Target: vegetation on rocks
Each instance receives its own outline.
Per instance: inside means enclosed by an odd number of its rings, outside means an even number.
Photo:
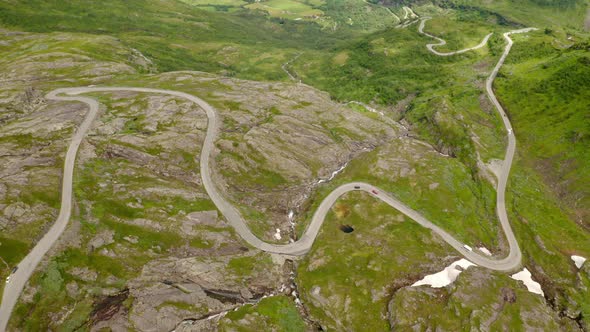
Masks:
[[[246,305],[237,310],[227,314],[220,322],[219,331],[273,331],[298,332],[306,330],[306,324],[300,315],[297,308],[291,299],[285,296],[272,296],[261,300],[255,305]]]
[[[42,96],[55,88],[86,85],[142,86],[183,91],[202,97],[219,111],[221,126],[212,163],[218,188],[242,212],[253,232],[266,241],[284,242],[301,235],[319,202],[335,187],[350,180],[374,183],[472,247],[484,246],[499,258],[507,249],[496,218],[493,164],[504,157],[506,131],[485,93],[485,81],[505,46],[502,32],[531,25],[540,30],[513,37],[515,42],[494,87],[514,126],[519,148],[506,191],[509,218],[523,252],[523,262],[545,293],[545,298],[530,293],[506,275],[469,267],[454,284],[440,290],[407,287],[426,274],[438,271],[460,256],[427,230],[365,193],[348,193],[332,209],[310,253],[293,266],[281,259],[246,247],[220,215],[200,184],[199,155],[207,120],[201,108],[175,97],[130,93],[95,93],[103,108],[79,153],[75,175],[75,206],[69,227],[30,280],[9,324],[12,330],[154,329],[172,330],[191,325],[196,329],[301,331],[312,321],[330,330],[381,330],[416,327],[452,330],[466,328],[525,330],[589,327],[588,263],[578,271],[569,255],[590,256],[588,171],[590,76],[587,0],[433,1],[431,5],[412,1],[313,0],[225,1],[190,0],[178,1],[119,0],[87,1],[24,0],[0,2],[0,257],[0,277],[4,278],[52,224],[59,208],[60,176],[68,140],[86,112],[84,104],[47,102]],[[437,57],[424,47],[434,40],[416,32],[417,24],[396,27],[408,4],[419,16],[431,15],[425,30],[448,41],[437,50],[446,52],[476,45],[487,33],[494,33],[484,48],[451,57]],[[290,272],[295,272],[303,307],[284,295],[261,298],[291,285]],[[294,212],[297,225],[291,234],[289,212]],[[285,68],[302,83],[291,82]],[[220,319],[206,319],[220,312]],[[345,164],[344,170],[327,182]]]

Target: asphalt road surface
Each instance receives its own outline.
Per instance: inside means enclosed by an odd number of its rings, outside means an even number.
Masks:
[[[440,38],[430,34],[423,31],[426,21],[431,19],[431,17],[423,17],[418,29],[419,33],[427,36],[437,40],[439,43],[431,44],[427,44],[426,46],[430,52],[440,56],[450,56],[463,53],[481,48],[485,46],[493,33],[486,35],[480,43],[476,46],[456,51],[450,52],[438,52],[433,47],[446,45],[446,41]]]
[[[83,93],[100,92],[131,91],[158,94],[166,94],[187,99],[197,104],[206,112],[208,119],[207,131],[200,158],[200,172],[203,184],[211,199],[225,218],[242,238],[250,245],[264,251],[280,254],[296,256],[303,255],[309,251],[318,234],[328,212],[339,197],[350,191],[362,190],[381,200],[409,217],[423,226],[430,229],[469,260],[480,266],[499,271],[512,271],[520,267],[521,259],[521,252],[508,220],[505,205],[505,190],[516,146],[511,125],[503,109],[497,100],[492,89],[492,83],[509,52],[512,45],[510,34],[527,32],[534,29],[528,28],[505,33],[504,37],[508,43],[501,58],[486,82],[486,89],[490,99],[500,114],[508,133],[508,145],[497,187],[497,214],[509,244],[510,253],[505,258],[495,259],[481,255],[464,248],[464,244],[458,241],[448,233],[425,218],[419,213],[377,187],[370,184],[357,182],[344,184],[333,191],[324,199],[316,211],[309,226],[302,237],[296,242],[282,245],[263,242],[250,231],[245,221],[235,208],[220,194],[212,180],[209,160],[219,128],[218,118],[213,107],[198,97],[182,92],[158,89],[125,87],[83,87],[58,89],[49,93],[46,98],[53,101],[83,102],[89,106],[89,111],[74,136],[68,148],[64,164],[61,207],[58,218],[50,229],[27,256],[18,264],[19,268],[11,277],[11,281],[5,287],[0,308],[0,331],[4,331],[12,311],[26,283],[43,257],[56,241],[65,229],[70,218],[72,205],[72,182],[75,159],[79,145],[93,122],[98,112],[99,105],[97,101],[88,97],[78,96]],[[439,54],[430,48],[433,53],[440,55],[453,55],[451,54]],[[424,21],[420,27],[422,31]]]

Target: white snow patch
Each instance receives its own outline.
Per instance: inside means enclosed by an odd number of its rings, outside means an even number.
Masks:
[[[478,247],[478,250],[482,252],[483,253],[488,256],[492,256],[492,253],[485,247]]]
[[[574,262],[577,268],[580,269],[583,265],[587,259],[585,257],[574,255],[572,255],[571,258]]]
[[[281,240],[282,238],[281,234],[281,230],[277,228],[276,231],[275,235],[274,233],[274,238],[277,240]]]
[[[524,268],[522,271],[512,275],[511,278],[515,280],[519,280],[523,282],[527,288],[529,292],[537,294],[544,296],[544,292],[542,291],[541,286],[538,282],[532,280],[531,276],[532,276],[528,269]]]
[[[464,270],[471,266],[475,266],[477,265],[465,259],[461,259],[452,263],[447,267],[441,271],[437,273],[425,276],[422,280],[418,281],[411,285],[412,287],[417,286],[425,285],[429,285],[433,288],[440,288],[448,285],[454,282],[460,273]],[[461,270],[457,268],[459,266]]]

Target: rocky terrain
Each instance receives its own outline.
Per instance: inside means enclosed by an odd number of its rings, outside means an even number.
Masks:
[[[171,78],[171,74],[160,75],[153,83],[169,85],[172,80],[176,89],[186,85],[186,90],[199,95],[207,95],[208,99],[220,112],[224,124],[217,145],[219,151],[215,158],[219,173],[216,182],[240,208],[250,222],[254,232],[266,241],[276,240],[272,235],[280,228],[284,234],[288,234],[290,226],[288,215],[289,211],[301,212],[301,205],[321,179],[326,180],[337,170],[361,153],[370,150],[403,133],[403,127],[390,119],[332,102],[329,96],[305,85],[250,82],[215,77],[198,73],[180,73]]]
[[[53,254],[54,258],[45,263],[46,272],[39,275],[39,283],[33,282],[25,292],[25,300],[17,312],[33,311],[34,319],[24,323],[29,327],[49,321],[55,324],[77,324],[81,326],[119,326],[145,330],[171,329],[185,319],[199,320],[268,294],[277,289],[286,279],[281,262],[274,264],[268,255],[252,253],[239,242],[232,230],[221,220],[202,189],[194,156],[198,156],[206,122],[205,114],[190,103],[160,96],[145,96],[133,94],[114,94],[100,97],[107,100],[108,106],[83,143],[78,158],[78,178],[75,184],[78,214]],[[45,305],[63,304],[62,309],[55,312],[42,312],[43,303],[30,302],[39,295],[51,295],[54,299]],[[79,105],[49,105],[69,111],[79,109]],[[202,275],[206,270],[211,276]],[[217,263],[219,271],[213,269]]]
[[[333,226],[321,231],[324,237],[354,236],[361,242],[332,243],[327,239],[298,265],[246,248],[220,217],[201,186],[197,159],[207,123],[203,112],[198,107],[174,97],[125,92],[94,94],[105,106],[79,151],[76,187],[76,217],[60,243],[27,289],[12,324],[15,329],[52,324],[143,331],[176,330],[189,331],[232,329],[238,326],[275,326],[272,314],[262,317],[256,304],[263,296],[293,293],[292,272],[298,270],[297,284],[302,290],[303,306],[297,306],[286,296],[292,312],[304,315],[303,326],[341,329],[361,322],[360,316],[375,315],[375,325],[383,328],[389,320],[393,327],[418,324],[395,309],[399,293],[420,291],[404,288],[424,274],[436,271],[455,257],[431,236],[391,210],[384,215],[372,215],[370,202],[356,197],[352,212],[360,219],[348,221],[351,204],[346,201],[334,207],[335,218],[353,226],[354,232],[348,236]],[[328,95],[301,84],[250,82],[190,71],[147,76],[143,83],[148,86],[165,86],[203,96],[219,110],[223,123],[215,157],[217,184],[241,209],[255,231],[266,240],[275,240],[276,228],[282,231],[284,241],[294,235],[288,215],[292,210],[304,222],[320,181],[331,178],[331,174],[346,165],[341,181],[352,175],[366,174],[399,188],[408,187],[408,202],[414,197],[443,197],[436,192],[450,192],[445,197],[477,206],[477,188],[463,193],[457,181],[472,187],[464,166],[427,144],[408,136],[406,129],[388,116],[332,102]],[[40,236],[56,215],[61,162],[67,141],[86,109],[81,104],[44,102],[44,76],[39,74],[34,88],[29,86],[5,91],[6,125],[1,129],[5,138],[5,176],[4,235],[11,237],[34,230]],[[503,247],[487,241],[497,235],[490,216],[490,227],[487,233],[470,234],[500,254]],[[316,273],[338,266],[357,273],[323,281]],[[350,286],[372,290],[354,297],[341,297],[342,291]],[[356,248],[398,248],[391,252],[353,253]],[[58,68],[59,60],[33,66],[31,77],[43,67]],[[532,307],[530,315],[551,310],[538,300]],[[394,225],[403,226],[399,234],[382,233]],[[357,157],[371,161],[369,168],[358,166]],[[55,303],[36,298],[54,297],[62,308],[55,311]],[[358,220],[371,220],[372,228],[364,229]],[[419,242],[431,248],[420,255]],[[479,207],[483,216],[492,214],[485,208]],[[106,78],[102,76],[88,82],[99,83]],[[417,267],[419,256],[429,258]],[[275,295],[267,301],[284,301]],[[30,197],[30,204],[16,197]],[[462,211],[448,211],[450,218]],[[224,316],[238,308],[239,314]],[[499,304],[489,304],[496,311]],[[118,85],[127,85],[124,78]]]
[[[173,329],[177,325],[198,330],[209,323],[206,318],[280,291],[282,286],[290,285],[288,264],[244,247],[217,213],[201,187],[197,160],[206,126],[206,117],[198,107],[172,97],[131,93],[95,94],[105,106],[79,151],[75,182],[76,200],[75,219],[25,291],[24,300],[16,309],[12,327],[20,329],[55,324],[72,327],[80,326],[151,330]],[[148,77],[147,84],[170,85],[207,97],[220,111],[224,121],[216,163],[223,166],[218,175],[220,186],[245,212],[258,211],[249,221],[259,224],[260,235],[271,238],[275,228],[282,228],[287,235],[290,227],[286,214],[307,196],[319,179],[324,179],[360,152],[372,149],[397,134],[401,127],[390,120],[383,121],[358,110],[330,101],[329,96],[304,85],[249,82],[187,72]],[[57,212],[62,157],[69,137],[85,112],[84,105],[73,103],[47,103],[43,98],[49,83],[63,72],[70,84],[104,83],[114,73],[134,73],[142,65],[131,50],[124,58],[132,60],[132,65],[105,62],[85,56],[82,49],[116,41],[106,38],[90,42],[85,39],[78,54],[60,52],[60,42],[81,43],[76,35],[46,36],[6,32],[6,41],[27,51],[40,49],[44,55],[6,60],[4,79],[27,78],[22,85],[13,84],[5,91],[2,134],[5,138],[4,173],[3,237],[31,239],[27,246],[31,247],[55,217]],[[37,237],[19,235],[36,231]]]
[[[294,37],[321,35],[326,45],[299,53],[282,45],[267,49],[259,41],[241,44],[239,38],[226,43],[213,39],[223,26],[220,14],[205,12],[198,20],[186,13],[178,20],[177,1],[161,1],[166,19],[188,25],[188,32],[208,32],[193,44],[173,39],[174,46],[160,44],[165,37],[147,27],[109,36],[114,26],[76,30],[70,25],[61,32],[26,32],[0,29],[0,278],[5,278],[48,229],[58,213],[63,160],[69,139],[85,115],[86,105],[74,102],[51,102],[44,99],[46,93],[60,87],[88,86],[136,86],[183,91],[198,96],[216,108],[221,121],[211,166],[215,184],[246,219],[251,230],[264,241],[286,243],[300,236],[323,197],[338,185],[352,181],[374,183],[475,249],[485,247],[495,258],[507,254],[495,213],[495,186],[506,135],[484,92],[484,83],[502,47],[499,37],[490,39],[490,48],[444,60],[430,58],[421,36],[405,27],[371,34],[368,44],[358,40],[360,31],[337,42],[336,28],[329,34],[269,18],[264,28],[284,29]],[[440,289],[410,286],[428,274],[436,273],[461,256],[441,239],[367,193],[351,192],[339,199],[330,212],[310,253],[300,258],[273,255],[253,249],[241,240],[209,199],[200,181],[199,158],[208,120],[203,109],[185,100],[167,95],[127,92],[91,94],[101,103],[100,112],[79,150],[74,177],[74,207],[68,228],[31,277],[11,318],[8,331],[232,331],[539,330],[588,331],[589,263],[577,268],[569,257],[574,254],[587,256],[587,235],[568,219],[560,204],[517,154],[505,203],[524,255],[523,264],[543,290],[543,295],[534,294],[508,275],[470,266],[453,283]],[[420,10],[441,15],[438,25],[451,24],[445,32],[452,42],[462,38],[452,31],[478,26],[469,36],[475,40],[496,21],[462,26],[451,10],[428,5]],[[324,70],[332,71],[323,87],[333,95],[300,82],[286,82],[281,64],[309,84],[321,82]],[[353,97],[364,102],[344,101],[340,87],[355,81]],[[387,90],[392,76],[383,76],[383,67],[400,77],[397,88]],[[240,79],[252,74],[253,79],[273,77],[284,82]],[[96,25],[98,15],[90,9],[87,19]],[[160,70],[194,68],[215,72]],[[288,63],[290,53],[303,55]],[[240,19],[267,20],[256,15]],[[547,31],[534,38],[549,38]]]
[[[483,331],[494,330],[511,330],[516,328],[528,331],[534,330],[575,331],[579,328],[574,320],[558,316],[550,307],[545,305],[542,297],[530,293],[515,281],[509,279],[505,276],[489,272],[485,269],[470,267],[460,275],[459,279],[449,287],[438,289],[426,287],[404,287],[395,292],[389,304],[389,320],[393,329],[406,330],[419,330],[430,329],[453,330],[464,328]]]
[[[68,139],[86,111],[83,105],[69,105],[65,108],[56,104],[47,104],[43,97],[47,91],[42,87],[47,84],[79,84],[106,80],[119,73],[134,73],[145,65],[135,51],[127,49],[111,37],[93,37],[66,33],[38,34],[4,30],[0,30],[0,147],[0,177],[3,181],[0,185],[0,237],[9,254],[6,258],[14,265],[42,235],[57,215],[62,165]],[[95,48],[109,48],[114,52],[107,56],[97,57]]]

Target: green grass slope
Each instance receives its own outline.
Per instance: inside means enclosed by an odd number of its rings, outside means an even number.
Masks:
[[[290,49],[320,49],[328,47],[338,40],[332,33],[323,33],[318,25],[289,21],[280,23],[255,13],[246,11],[230,16],[220,13],[201,10],[174,0],[158,1],[135,0],[127,1],[110,0],[98,2],[86,0],[73,3],[50,0],[0,1],[0,25],[35,32],[60,31],[106,34],[118,37],[124,44],[137,49],[154,61],[160,71],[183,70],[197,70],[222,73],[254,79],[289,79],[279,67],[295,53]],[[269,62],[274,63],[273,69],[266,66]]]
[[[495,12],[510,20],[522,23],[523,24],[541,27],[566,27],[574,29],[582,30],[584,26],[584,22],[587,14],[588,4],[588,0],[497,0],[493,1],[477,0],[450,0],[452,1],[442,3],[460,8],[478,8]]]
[[[397,170],[383,168],[380,160],[388,162],[405,153],[402,143],[388,149],[382,147],[352,162],[334,182],[319,189],[312,198],[305,219],[314,210],[314,206],[334,185],[351,180],[364,180],[379,184],[463,240],[498,248],[503,240],[494,217],[494,191],[477,168],[478,154],[484,162],[504,156],[504,130],[484,91],[484,82],[504,46],[501,33],[524,24],[548,29],[514,38],[516,43],[496,83],[497,94],[513,120],[519,147],[506,198],[512,224],[522,248],[526,265],[545,290],[547,303],[562,316],[571,314],[587,325],[590,312],[586,275],[576,270],[569,256],[575,253],[590,258],[590,235],[575,223],[588,218],[588,106],[589,94],[588,45],[581,27],[587,7],[583,1],[550,2],[530,1],[453,1],[456,10],[441,11],[426,29],[449,40],[443,51],[474,45],[488,32],[495,32],[486,48],[446,59],[429,54],[424,45],[433,41],[417,33],[415,25],[405,29],[388,28],[367,35],[351,28],[331,30],[316,24],[267,17],[257,12],[237,10],[227,15],[216,9],[206,11],[175,1],[84,1],[64,3],[52,0],[0,1],[0,24],[9,28],[40,32],[55,31],[82,32],[88,35],[111,35],[127,47],[136,48],[154,61],[160,71],[190,69],[260,80],[288,80],[280,66],[303,50],[303,54],[291,67],[305,82],[328,92],[338,101],[359,100],[383,109],[385,117],[405,120],[424,145],[427,157],[417,161],[406,155],[404,161],[410,160],[409,176],[393,176]],[[444,244],[436,243],[425,230],[364,196],[350,196],[341,200],[345,207],[330,215],[315,246],[299,268],[300,287],[309,300],[312,317],[337,329],[349,324],[358,329],[387,329],[384,315],[393,290],[392,280],[398,277],[415,280],[418,276],[407,258],[421,259],[426,256],[436,260],[448,254]],[[64,252],[32,281],[43,286],[42,295],[63,294],[61,276],[70,264],[98,266],[124,280],[141,268],[137,265],[122,267],[100,257],[83,257],[77,252]],[[87,210],[103,220],[101,226],[115,231],[117,239],[142,230],[121,225],[111,219],[140,217],[142,212],[112,203],[104,192]],[[292,315],[292,305],[279,302],[271,311],[261,302],[258,313],[267,325],[255,322],[226,321],[229,330],[241,324],[276,328],[286,322],[276,319],[282,312]],[[145,240],[132,246],[140,257],[154,242],[165,248],[178,240],[175,235],[144,233]],[[90,200],[94,171],[105,171],[97,160],[95,169],[85,169],[77,181],[78,194]],[[43,79],[45,89],[87,81],[67,82],[71,69]],[[21,244],[0,238],[3,257],[11,262],[18,259],[5,253],[12,249],[24,251]],[[33,318],[42,325],[48,321],[46,312],[52,303],[41,302]],[[110,82],[146,84],[141,74],[110,80]],[[357,230],[350,237],[336,229],[338,223],[352,223]],[[247,307],[233,316],[238,319],[257,315]],[[347,302],[355,308],[342,317],[348,291],[355,296]],[[359,290],[356,283],[380,288],[376,294]],[[107,48],[85,46],[89,54],[99,54]],[[21,319],[28,316],[28,307],[24,306],[16,313]],[[349,2],[327,2],[325,13],[334,5],[345,6]],[[95,230],[84,224],[83,234],[92,235]],[[380,251],[400,248],[387,257]],[[430,146],[450,156],[440,157]],[[89,311],[89,303],[80,307],[81,312]],[[124,62],[124,56],[106,59]],[[200,247],[207,244],[186,240]],[[137,130],[132,122],[126,129]],[[74,42],[63,47],[77,48]],[[428,189],[436,181],[440,186]]]
[[[573,211],[576,220],[590,227],[590,159],[590,66],[589,41],[580,40],[564,50],[553,43],[555,38],[550,35],[537,35],[532,38],[518,38],[513,51],[496,84],[499,96],[507,108],[526,156],[530,156],[530,165],[537,169],[554,191]]]

